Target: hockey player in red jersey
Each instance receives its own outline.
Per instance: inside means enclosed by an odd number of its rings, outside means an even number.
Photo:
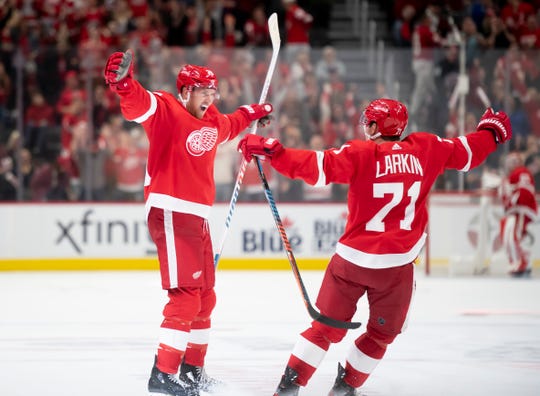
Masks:
[[[529,169],[525,166],[519,153],[509,153],[505,160],[505,169],[508,175],[503,180],[500,189],[500,194],[504,209],[504,214],[501,220],[501,227],[500,234],[510,265],[509,274],[516,277],[530,276],[532,263],[531,262],[530,251],[526,248],[525,243],[527,235],[527,228],[530,223],[536,220],[537,216],[537,204],[535,196],[535,185],[533,176]]]
[[[149,149],[144,187],[146,213],[149,232],[157,248],[162,286],[168,293],[169,300],[163,311],[164,318],[160,328],[158,349],[148,386],[150,393],[180,396],[198,396],[200,391],[210,391],[215,382],[206,375],[203,367],[208,344],[211,316],[216,300],[214,289],[215,271],[208,219],[214,199],[215,190],[213,171],[217,145],[234,138],[254,121],[265,124],[272,109],[270,104],[255,104],[242,106],[229,115],[221,114],[213,103],[217,94],[218,79],[206,66],[184,65],[177,76],[178,97],[163,91],[149,92],[133,76],[133,52],[129,51],[112,53],[107,62],[104,73],[106,83],[119,95],[121,110],[126,119],[140,123],[144,128],[149,140]],[[180,377],[176,376],[180,367]]]
[[[366,293],[370,312],[365,332],[356,339],[349,352],[344,366],[338,364],[338,376],[328,396],[348,396],[356,394],[356,389],[363,385],[385,354],[388,345],[405,329],[414,288],[414,261],[425,243],[428,214],[426,203],[429,192],[437,177],[447,168],[466,171],[481,164],[496,147],[496,143],[502,143],[511,138],[511,124],[506,114],[488,109],[482,117],[475,132],[454,139],[443,139],[432,133],[416,132],[400,140],[408,121],[408,111],[402,103],[389,99],[377,99],[367,106],[361,119],[367,141],[356,140],[347,142],[338,149],[319,151],[285,148],[278,140],[249,135],[241,140],[238,147],[247,160],[253,155],[261,155],[271,159],[271,165],[280,173],[290,178],[299,178],[314,186],[323,186],[329,183],[349,184],[348,203],[348,218],[345,230],[328,265],[316,302],[321,314],[342,321],[351,321],[356,311],[358,300]],[[305,386],[321,362],[331,344],[341,342],[347,330],[331,327],[313,320],[310,327],[301,334],[291,354],[275,395],[298,395],[300,386]]]

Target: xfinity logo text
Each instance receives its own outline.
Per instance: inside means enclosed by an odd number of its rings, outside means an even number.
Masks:
[[[67,244],[71,246],[76,253],[83,254],[84,247],[90,245],[98,246],[118,244],[122,244],[137,245],[141,243],[152,242],[147,230],[146,225],[144,221],[135,221],[129,222],[124,219],[106,219],[96,218],[95,213],[93,209],[88,209],[82,213],[82,217],[78,219],[60,220],[56,220],[56,224],[58,228],[58,235],[55,241],[55,245]]]

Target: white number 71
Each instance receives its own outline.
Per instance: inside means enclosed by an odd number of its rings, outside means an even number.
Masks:
[[[384,220],[391,210],[399,204],[403,198],[404,187],[403,183],[375,183],[373,186],[373,198],[382,198],[388,194],[392,194],[392,199],[377,212],[366,224],[366,231],[385,232],[385,225]],[[415,204],[419,196],[421,181],[415,181],[407,192],[407,196],[410,198],[410,202],[405,209],[404,217],[400,222],[400,228],[404,230],[411,230],[411,225],[414,219],[415,211]]]

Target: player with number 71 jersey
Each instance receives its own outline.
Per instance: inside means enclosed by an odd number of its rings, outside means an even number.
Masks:
[[[349,184],[348,203],[348,219],[345,231],[336,247],[336,253],[352,263],[371,268],[384,268],[402,265],[415,259],[424,245],[428,218],[426,203],[430,191],[437,177],[447,169],[466,171],[482,163],[496,146],[491,133],[472,133],[464,137],[452,139],[442,139],[430,132],[412,134],[401,141],[385,141],[379,144],[371,140],[362,141],[358,140],[348,142],[338,149],[332,149],[321,152],[311,152],[288,149],[272,162],[273,167],[281,173],[292,178],[300,178],[315,186],[330,183]]]
[[[415,259],[423,246],[426,235],[425,231],[428,218],[426,203],[429,192],[437,177],[447,169],[467,171],[481,164],[496,147],[498,136],[492,132],[493,126],[481,121],[477,131],[458,138],[443,139],[432,133],[424,132],[411,133],[401,141],[400,136],[407,123],[406,107],[398,102],[387,99],[373,101],[367,108],[362,120],[367,130],[378,124],[378,129],[371,136],[366,130],[367,140],[351,140],[338,149],[331,149],[320,152],[308,150],[284,148],[271,155],[271,164],[279,172],[287,177],[302,179],[310,185],[323,186],[329,183],[349,184],[348,203],[348,219],[346,229],[337,245],[336,253],[355,264],[372,268],[384,268],[402,265]],[[483,120],[491,118],[497,120],[490,110]],[[509,122],[505,130],[508,134],[510,130]],[[261,140],[259,136],[252,140]],[[388,116],[386,112],[395,113]]]
[[[417,132],[400,139],[408,120],[407,108],[401,103],[390,99],[378,99],[368,104],[361,120],[367,140],[349,141],[340,148],[321,151],[284,148],[278,140],[249,135],[240,141],[239,149],[248,160],[253,155],[261,155],[271,159],[271,165],[280,173],[291,178],[299,178],[314,186],[323,186],[329,183],[349,184],[347,225],[336,246],[336,251],[328,264],[316,303],[322,314],[341,321],[352,321],[359,299],[366,293],[370,308],[366,332],[356,339],[347,357],[345,367],[338,365],[338,376],[328,396],[354,396],[357,388],[361,387],[384,355],[388,345],[405,329],[414,289],[414,261],[425,243],[428,214],[426,202],[430,191],[437,177],[447,169],[456,169],[465,172],[481,164],[497,145],[511,139],[511,125],[505,112],[494,113],[490,108],[484,113],[475,131],[459,138],[443,139],[431,133]],[[300,386],[306,386],[331,344],[342,340],[346,331],[313,321],[310,328],[304,331],[295,346],[274,396],[297,396]]]

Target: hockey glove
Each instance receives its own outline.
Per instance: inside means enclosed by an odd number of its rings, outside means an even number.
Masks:
[[[510,120],[507,115],[504,111],[499,111],[494,114],[492,108],[488,108],[482,116],[477,126],[477,130],[490,130],[493,134],[496,143],[498,144],[503,143],[511,139],[512,135],[512,129],[511,125]]]
[[[284,149],[281,143],[277,139],[271,138],[266,138],[253,134],[248,134],[239,142],[238,147],[238,151],[240,151],[248,163],[250,161],[253,155],[261,155],[265,157],[271,158],[280,152]]]
[[[133,52],[129,50],[125,52],[114,52],[109,58],[105,67],[104,74],[105,81],[113,91],[119,91],[129,89],[133,73]]]
[[[272,104],[269,103],[257,104],[246,105],[239,107],[239,110],[243,112],[251,122],[257,120],[259,127],[264,127],[268,125],[272,119],[272,117],[270,114],[273,110]]]

